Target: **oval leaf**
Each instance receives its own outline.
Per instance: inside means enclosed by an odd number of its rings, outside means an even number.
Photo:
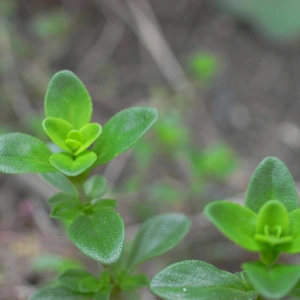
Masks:
[[[160,255],[176,246],[184,237],[190,228],[191,222],[189,218],[182,214],[162,214],[148,219],[139,229],[134,240],[130,253],[128,261],[128,268],[134,268],[139,264],[147,260]]]
[[[50,164],[49,159],[50,155],[52,154],[48,147],[40,140],[32,136],[26,134],[20,133],[13,133],[9,134],[0,135],[0,172],[12,174],[18,174],[31,172],[34,173],[55,172],[55,168]]]
[[[82,145],[74,154],[75,155],[77,155],[84,151],[86,149],[98,138],[102,131],[102,128],[100,124],[96,123],[91,123],[82,127],[79,131],[82,136],[83,140],[83,144]]]
[[[87,300],[91,298],[93,294],[83,294],[75,292],[72,291],[64,287],[58,286],[54,286],[56,287],[47,287],[36,292],[29,300],[58,300],[56,299],[63,300]]]
[[[85,194],[86,194],[89,201],[100,198],[102,196],[107,192],[107,186],[106,179],[102,176],[98,175],[94,175],[88,179],[84,184],[84,188]]]
[[[259,251],[259,245],[254,238],[256,221],[257,216],[253,211],[247,208],[235,203],[224,201],[215,201],[205,206],[204,212],[205,214],[220,231],[233,241],[242,247],[248,250],[253,251]]]
[[[166,268],[154,276],[151,283],[150,288],[153,293],[167,300],[210,300],[214,299],[223,300],[230,300],[234,299],[245,300],[250,300],[247,294],[247,287],[240,278],[228,272],[220,270],[207,263],[200,261],[190,260],[192,261],[185,261],[174,264]]]
[[[156,109],[149,107],[133,107],[121,111],[113,116],[105,125],[101,135],[96,141],[93,151],[98,155],[97,165],[103,164],[109,161],[116,156],[132,147],[138,139],[142,137],[154,123],[158,116]]]
[[[271,267],[267,267],[259,261],[253,262],[245,263],[241,266],[246,270],[251,281],[256,288],[261,294],[269,299],[280,299],[288,294],[296,284],[300,278],[300,265],[288,265],[276,264]]]
[[[40,174],[40,177],[45,180],[45,181],[59,190],[63,191],[64,193],[72,195],[76,195],[78,194],[76,188],[72,183],[65,175],[60,172],[59,172],[55,171],[57,172],[45,173]]]
[[[104,264],[109,265],[117,261],[122,251],[125,235],[124,224],[120,215],[112,209],[104,208],[95,212],[91,215],[85,215],[77,217],[72,223],[69,228],[69,234],[71,239],[74,243],[83,253],[91,258]]]
[[[82,292],[80,288],[80,283],[83,278],[89,277],[91,276],[90,273],[83,269],[79,268],[74,268],[76,269],[71,269],[67,270],[58,276],[57,281],[58,279],[59,284],[60,284],[65,287],[72,291],[77,292]]]
[[[247,192],[246,197],[245,205],[249,208],[258,213],[260,209],[267,201],[272,200],[277,200],[283,203],[289,212],[299,207],[298,201],[298,197],[294,181],[292,176],[287,168],[284,163],[277,158],[273,157],[267,157],[261,162],[254,172],[250,181]]]
[[[63,119],[73,125],[75,129],[79,129],[86,124],[90,122],[92,111],[92,104],[90,96],[84,85],[74,73],[66,69],[55,74],[51,80],[48,87],[45,98],[45,112],[47,117],[54,117]]]
[[[91,151],[86,150],[86,151],[75,157],[73,157],[66,153],[60,153],[52,154],[49,159],[52,165],[59,170],[59,171],[68,176],[77,176],[82,173],[86,170],[96,161],[97,157],[95,153]]]
[[[72,153],[72,151],[66,144],[66,140],[68,136],[68,134],[73,128],[73,126],[68,122],[64,120],[59,118],[49,117],[44,120],[42,124],[45,131],[52,141],[62,149],[68,152]]]

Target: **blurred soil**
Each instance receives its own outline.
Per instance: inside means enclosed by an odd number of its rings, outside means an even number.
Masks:
[[[235,152],[240,161],[240,168],[220,186],[212,185],[205,202],[215,199],[232,198],[241,201],[251,175],[257,164],[266,156],[277,156],[287,164],[296,180],[300,181],[300,91],[299,87],[300,75],[299,41],[294,41],[289,44],[279,45],[262,38],[246,24],[237,22],[216,9],[210,0],[153,0],[149,2],[153,10],[142,1],[78,0],[54,1],[22,0],[15,1],[15,10],[1,17],[0,55],[1,59],[0,88],[4,95],[0,102],[0,125],[10,125],[14,130],[31,132],[26,125],[26,119],[32,112],[41,113],[43,109],[42,99],[49,79],[54,72],[61,69],[70,69],[80,77],[91,92],[95,109],[94,115],[102,124],[116,112],[128,106],[147,103],[164,107],[173,106],[172,97],[157,101],[151,92],[155,88],[165,88],[173,95],[182,95],[181,107],[185,107],[185,122],[194,134],[195,142],[199,149],[219,141],[227,142]],[[78,259],[83,259],[73,245],[66,240],[57,223],[48,218],[49,209],[44,201],[56,191],[43,183],[35,176],[0,176],[0,300],[17,300],[26,299],[41,285],[51,278],[51,274],[32,271],[30,261],[41,253],[54,253]],[[193,215],[193,227],[188,237],[176,250],[153,263],[144,266],[150,276],[170,263],[186,259],[201,259],[227,270],[238,271],[242,261],[254,257],[229,243],[215,230],[200,213],[185,208],[186,212]],[[214,81],[207,85],[196,83],[189,75],[185,67],[189,56],[198,51],[211,52],[217,57],[220,69]],[[32,28],[32,21],[54,9],[61,9],[68,19],[70,28],[61,34],[48,37],[38,36]],[[114,189],[131,170],[132,159],[128,153],[119,157],[114,165],[102,168]],[[128,226],[128,239],[131,239],[138,226],[127,203],[130,203],[130,195],[118,194],[119,210]],[[154,31],[145,20],[153,21],[160,30]],[[144,294],[143,299],[155,299],[150,294]],[[175,55],[170,59],[170,52]]]

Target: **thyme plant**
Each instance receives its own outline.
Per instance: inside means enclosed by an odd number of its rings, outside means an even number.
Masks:
[[[92,103],[88,92],[82,82],[71,71],[61,71],[54,75],[48,87],[45,98],[45,117],[43,127],[53,144],[47,145],[36,137],[21,133],[0,134],[0,172],[12,174],[31,173],[39,173],[41,177],[60,191],[48,200],[51,210],[50,217],[62,220],[66,225],[69,238],[82,253],[100,264],[99,274],[93,274],[80,266],[68,269],[59,275],[55,283],[34,293],[29,300],[96,300],[139,299],[137,290],[143,287],[149,287],[153,294],[167,300],[220,300],[281,299],[287,296],[300,298],[300,266],[296,264],[286,264],[278,261],[281,253],[295,254],[300,252],[300,210],[298,197],[293,179],[286,166],[277,158],[269,157],[262,161],[255,171],[249,184],[244,206],[239,204],[226,201],[217,201],[209,203],[205,208],[204,213],[219,230],[239,246],[259,254],[258,260],[241,264],[243,271],[233,274],[219,269],[205,262],[194,260],[179,262],[169,266],[155,275],[151,281],[146,274],[136,272],[139,265],[146,261],[162,254],[174,247],[180,242],[189,230],[192,221],[181,213],[173,213],[154,216],[141,225],[130,247],[124,247],[125,229],[123,219],[116,210],[117,200],[106,197],[107,186],[105,178],[97,173],[95,168],[108,162],[121,153],[132,147],[138,139],[142,137],[157,119],[157,111],[150,107],[132,107],[121,111],[115,115],[102,127],[99,123],[91,122],[92,112]]]

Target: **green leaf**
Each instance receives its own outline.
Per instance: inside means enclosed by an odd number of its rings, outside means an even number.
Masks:
[[[290,226],[290,233],[289,233],[292,237],[292,239],[290,243],[285,245],[283,245],[279,248],[283,252],[292,253],[296,253],[300,252],[300,208],[299,208],[295,210],[294,210],[289,214]]]
[[[92,299],[93,300],[110,300],[110,296],[113,286],[111,285],[106,286],[104,289],[103,289],[97,292]]]
[[[151,282],[150,289],[154,294],[167,300],[210,300],[214,299],[223,300],[231,300],[235,299],[244,300],[248,300],[252,299],[247,294],[247,287],[240,278],[228,272],[220,270],[209,264],[201,261],[190,260],[176,263],[166,268],[154,276]]]
[[[79,198],[76,196],[68,194],[62,193],[58,193],[56,194],[47,200],[48,205],[52,206],[66,202],[72,202],[75,204],[73,205],[79,204],[81,203]]]
[[[80,283],[82,279],[87,277],[91,277],[90,273],[83,269],[78,268],[76,269],[70,269],[62,273],[57,279],[60,285],[61,285],[65,287],[74,292],[83,292],[80,287]]]
[[[280,245],[285,243],[289,243],[292,239],[292,236],[289,234],[290,230],[289,218],[288,213],[284,205],[280,202],[276,200],[270,200],[263,205],[259,212],[257,219],[255,238],[258,241],[264,244],[267,244],[271,246]]]
[[[287,295],[292,289],[300,278],[300,266],[296,265],[288,265],[276,264],[271,267],[267,267],[259,261],[244,263],[242,266],[247,272],[250,279],[258,291],[264,296],[270,299],[278,299],[283,297]]]
[[[56,170],[49,162],[49,158],[52,153],[46,145],[40,140],[32,136],[26,134],[18,133],[12,133],[0,135],[0,172],[12,174],[18,174],[31,172],[36,173],[52,172]]]
[[[112,209],[104,208],[97,211],[90,215],[85,215],[77,217],[72,223],[69,228],[69,234],[71,239],[74,243],[83,253],[91,258],[104,264],[109,265],[117,261],[121,254],[125,237],[124,223],[120,215]]]
[[[45,131],[52,141],[62,149],[72,154],[73,153],[66,143],[66,140],[70,131],[73,130],[73,126],[68,122],[63,119],[52,117],[51,117],[44,119],[44,120],[42,124]]]
[[[98,156],[96,163],[96,165],[104,164],[121,153],[127,150],[133,146],[139,138],[141,138],[155,122],[158,116],[156,109],[149,107],[133,107],[121,111],[113,116],[105,125],[102,133],[95,143],[93,150]]]
[[[57,172],[45,173],[40,174],[40,177],[45,180],[45,181],[51,185],[67,194],[73,195],[77,195],[78,193],[76,188],[72,183],[65,175],[60,172],[59,172],[55,171]]]
[[[103,176],[97,175],[95,175],[91,177],[84,183],[84,191],[87,196],[88,200],[89,201],[100,198],[102,196],[107,192],[107,185],[106,180]]]
[[[277,158],[273,157],[267,157],[262,161],[256,169],[250,181],[247,192],[245,204],[247,207],[258,213],[260,209],[264,204],[266,202],[270,200],[277,200],[283,203],[289,212],[299,207],[298,201],[298,197],[294,181],[292,176],[287,168],[284,163]]]
[[[153,217],[147,220],[139,229],[134,240],[129,256],[128,263],[128,268],[133,268],[145,261],[160,255],[175,247],[184,237],[190,228],[191,222],[187,216],[177,213],[172,214],[164,214]]]
[[[48,271],[62,272],[71,268],[81,268],[82,266],[80,262],[67,258],[54,254],[47,254],[45,253],[33,259],[32,266],[33,270],[38,271]]]
[[[94,211],[96,211],[105,207],[117,208],[117,200],[115,199],[97,199],[99,200],[94,200],[92,206]]]
[[[97,157],[95,153],[91,151],[86,150],[86,151],[82,153],[75,157],[73,157],[66,153],[60,153],[52,154],[49,159],[52,165],[59,170],[59,171],[68,176],[77,176],[84,172],[86,170],[96,161]]]
[[[80,215],[83,214],[82,206],[77,204],[72,201],[67,201],[69,202],[65,202],[57,204],[54,206],[51,212],[50,217],[59,219],[64,220],[73,220]]]
[[[257,251],[260,249],[259,245],[254,238],[256,221],[256,215],[253,211],[248,208],[235,203],[224,201],[215,201],[206,205],[204,211],[205,215],[209,218],[218,229],[230,239],[242,247],[248,250],[253,251]]]
[[[93,294],[83,294],[74,292],[64,287],[58,286],[54,286],[56,287],[47,287],[42,289],[38,291],[32,296],[31,296],[29,300],[58,300],[56,299],[63,300],[87,300],[91,298]]]
[[[79,287],[82,292],[93,292],[99,290],[100,286],[100,280],[90,275],[80,280]]]
[[[149,279],[147,275],[143,274],[135,274],[131,276],[125,276],[120,282],[120,286],[122,290],[127,291],[132,291],[145,287],[149,285]]]
[[[90,122],[92,111],[92,104],[90,96],[86,88],[76,75],[70,71],[64,70],[55,74],[51,80],[48,87],[45,98],[45,112],[47,117],[53,117],[63,119],[73,125],[74,128],[78,130],[83,126]]]
[[[83,138],[83,143],[81,147],[74,153],[74,155],[78,155],[79,154],[85,150],[98,138],[102,131],[102,128],[100,124],[96,123],[91,123],[82,127],[79,131]]]

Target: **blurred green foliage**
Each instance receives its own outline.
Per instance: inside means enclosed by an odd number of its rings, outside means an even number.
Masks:
[[[284,41],[298,37],[300,34],[300,0],[216,0],[217,4],[224,10],[231,14],[239,20],[246,22],[250,24],[259,31],[266,36],[277,41]]]
[[[188,67],[193,75],[197,79],[201,82],[202,81],[206,82],[212,80],[216,75],[218,71],[218,62],[214,54],[202,52],[198,52],[191,56],[188,61]]]
[[[238,165],[237,158],[228,145],[221,143],[208,147],[200,148],[193,143],[194,139],[192,131],[184,122],[183,116],[177,108],[169,109],[161,111],[159,120],[154,125],[150,134],[138,142],[133,150],[134,171],[132,176],[127,178],[123,185],[122,189],[128,192],[137,193],[137,200],[134,206],[134,210],[138,218],[142,220],[146,219],[159,212],[171,210],[170,208],[181,210],[190,210],[189,206],[196,205],[199,210],[204,203],[198,200],[205,194],[207,186],[211,183],[223,181],[226,177],[236,169]],[[163,172],[159,173],[160,166],[163,166]],[[195,200],[197,203],[190,203]]]

